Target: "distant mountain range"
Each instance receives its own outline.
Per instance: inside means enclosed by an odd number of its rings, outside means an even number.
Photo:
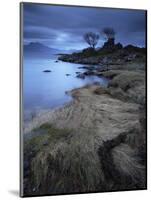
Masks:
[[[65,51],[67,50],[61,50],[53,48],[51,48],[41,43],[37,42],[32,42],[26,45],[24,45],[24,56],[27,56],[33,58],[31,57],[35,58],[33,57],[43,58],[47,58],[55,54],[66,53],[71,53],[75,51],[76,50]]]
[[[43,57],[48,57],[49,55],[56,54],[60,51],[58,50],[53,48],[47,47],[49,46],[44,45],[41,43],[36,42],[32,42],[26,45],[24,45],[24,55],[27,56],[36,57],[34,56],[38,57],[36,56],[40,57],[38,56]]]

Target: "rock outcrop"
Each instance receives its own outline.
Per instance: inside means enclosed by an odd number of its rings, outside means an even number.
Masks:
[[[145,48],[141,48],[130,45],[127,46],[123,48],[121,44],[119,43],[115,44],[112,42],[106,42],[103,47],[97,50],[95,50],[91,48],[86,49],[81,52],[78,53],[68,54],[61,55],[58,59],[63,61],[66,62],[78,63],[82,64],[86,64],[95,65],[99,64],[105,65],[103,64],[114,65],[119,65],[124,64],[127,62],[133,62],[140,59],[145,61],[146,57],[146,52]]]

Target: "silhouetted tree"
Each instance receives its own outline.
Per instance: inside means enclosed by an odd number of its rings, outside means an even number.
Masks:
[[[97,44],[99,39],[99,35],[95,33],[91,32],[87,32],[89,33],[84,34],[84,40],[89,44],[91,48],[95,48],[95,47]]]
[[[107,39],[107,40],[111,39],[115,39],[115,35],[116,33],[114,29],[110,27],[105,27],[102,31],[102,32],[105,36]]]

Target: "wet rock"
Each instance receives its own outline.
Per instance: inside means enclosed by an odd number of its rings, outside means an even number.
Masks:
[[[94,75],[95,74],[94,71],[89,71],[91,70],[84,72],[84,75],[88,75],[86,76],[90,75]]]
[[[47,73],[52,72],[51,70],[44,70],[43,72]]]
[[[114,48],[115,43],[115,39],[114,38],[109,38],[105,43],[104,42],[103,49],[110,50]]]
[[[85,79],[85,75],[81,73],[82,74],[78,74],[76,77],[78,78]]]
[[[88,70],[91,71],[89,70],[94,70],[98,67],[94,66],[85,66],[83,68]]]

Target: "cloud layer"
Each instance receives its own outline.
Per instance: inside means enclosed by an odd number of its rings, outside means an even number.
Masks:
[[[80,7],[60,6],[56,6],[40,4],[36,4],[24,3],[23,11],[24,13],[24,42],[28,43],[32,41],[40,42],[48,46],[55,48],[68,50],[69,49],[80,49],[88,47],[83,38],[83,34],[89,31],[100,32],[104,27],[109,26],[113,27],[116,32],[116,41],[121,43],[125,45],[130,43],[136,45],[141,46],[145,46],[146,17],[146,12],[142,10],[132,10],[118,9],[96,8]],[[103,34],[98,45],[98,47],[102,45],[104,41]]]

